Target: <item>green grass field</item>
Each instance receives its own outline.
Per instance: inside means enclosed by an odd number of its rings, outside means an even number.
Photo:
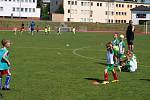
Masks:
[[[136,35],[135,42],[135,51],[139,62],[138,67],[138,71],[134,73],[118,72],[119,80],[121,80],[117,83],[111,83],[107,85],[101,85],[96,86],[92,84],[92,80],[95,79],[104,80],[103,75],[106,51],[105,48],[105,43],[112,40],[112,33],[78,33],[74,36],[73,33],[63,33],[60,37],[53,33],[51,35],[37,34],[31,37],[31,34],[25,33],[22,35],[19,34],[15,36],[10,32],[4,32],[0,31],[0,40],[4,38],[10,39],[13,43],[10,49],[10,58],[12,63],[12,67],[11,71],[12,75],[11,86],[11,91],[0,91],[3,96],[0,100],[150,100],[150,65],[149,61],[150,55],[150,35]],[[110,73],[109,81],[113,80],[111,73]]]

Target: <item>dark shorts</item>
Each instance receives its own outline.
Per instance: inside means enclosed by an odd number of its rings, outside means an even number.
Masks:
[[[129,45],[133,45],[133,39],[127,39],[128,46]]]
[[[34,30],[34,28],[31,28],[31,32],[35,31]]]

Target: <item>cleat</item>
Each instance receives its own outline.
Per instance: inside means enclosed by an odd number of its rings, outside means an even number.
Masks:
[[[109,84],[109,81],[105,81],[102,83],[100,84],[105,84],[103,85],[108,84]]]
[[[120,80],[113,80],[112,83],[118,82]]]

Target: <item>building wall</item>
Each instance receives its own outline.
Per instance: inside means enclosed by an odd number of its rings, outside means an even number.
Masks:
[[[150,22],[150,11],[132,11],[132,16],[133,24],[138,25],[140,20],[144,20],[142,21],[146,20],[144,21],[149,20]],[[146,18],[139,18],[138,19],[137,14],[146,14]]]
[[[127,2],[122,2],[118,1],[114,2],[106,2],[99,0],[100,1],[94,0],[95,1],[89,0],[65,0],[63,1],[64,11],[64,21],[67,22],[69,21],[74,22],[92,22],[97,23],[95,22],[102,23],[128,23],[132,18],[130,9],[134,8],[134,7],[142,5],[146,6],[150,6],[150,4],[135,3]],[[53,0],[55,1],[57,0]]]
[[[37,16],[39,19],[40,15],[40,8],[36,8],[37,4],[37,0],[21,0],[21,3],[20,0],[6,0],[8,1],[4,0],[0,0],[0,16],[9,17],[13,16],[14,17],[32,17],[36,18]]]
[[[52,13],[52,21],[55,22],[64,22],[64,14],[58,14]]]

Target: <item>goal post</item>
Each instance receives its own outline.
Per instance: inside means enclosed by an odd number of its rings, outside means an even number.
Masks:
[[[144,33],[146,34],[150,34],[150,21],[145,21],[144,26]]]

